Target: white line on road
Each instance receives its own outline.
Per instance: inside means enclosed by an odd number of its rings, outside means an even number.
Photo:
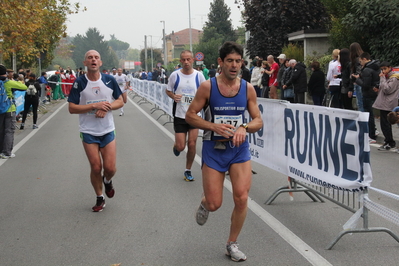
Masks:
[[[248,207],[253,213],[259,217],[270,227],[288,243],[313,265],[322,266],[328,266],[332,264],[319,254],[312,248],[274,217],[249,197],[248,200]],[[174,135],[152,117],[148,114],[138,105],[134,101],[128,97],[129,101],[134,105],[151,121],[161,130],[169,137],[174,141]],[[225,179],[224,185],[226,189],[232,192],[232,187],[231,182],[227,179]],[[201,166],[201,157],[196,154],[195,161]],[[185,148],[185,152],[187,152],[187,148]]]

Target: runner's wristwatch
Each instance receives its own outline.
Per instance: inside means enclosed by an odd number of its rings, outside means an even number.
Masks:
[[[248,124],[246,123],[244,123],[239,126],[245,128],[246,132],[248,129]]]

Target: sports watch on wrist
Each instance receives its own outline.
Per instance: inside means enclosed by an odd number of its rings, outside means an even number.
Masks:
[[[246,123],[244,123],[239,126],[245,128],[246,132],[248,129],[248,124]]]

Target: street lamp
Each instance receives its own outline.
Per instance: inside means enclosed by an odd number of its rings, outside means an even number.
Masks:
[[[165,21],[161,21],[159,22],[163,23],[163,43],[164,57],[164,61],[165,67],[167,67],[168,61],[166,48],[166,44],[165,29]]]
[[[189,14],[189,35],[190,47],[190,51],[193,52],[192,49],[192,34],[191,19],[191,11],[190,2],[192,1],[188,0]]]
[[[151,35],[147,35],[151,37],[151,71],[153,71],[154,67],[154,61],[153,54],[153,50],[152,37],[154,36]]]

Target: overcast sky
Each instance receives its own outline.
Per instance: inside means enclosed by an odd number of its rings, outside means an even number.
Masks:
[[[110,34],[115,34],[116,39],[129,43],[131,48],[135,48],[139,49],[144,48],[144,35],[152,35],[152,41],[153,47],[162,47],[162,36],[163,24],[159,21],[165,21],[165,27],[166,35],[174,31],[176,32],[189,27],[189,0],[83,0],[76,0],[86,7],[87,11],[78,14],[70,15],[67,24],[67,32],[69,36],[74,36],[78,34],[84,35],[89,28],[97,28],[106,41],[110,39]],[[210,6],[211,0],[190,0],[191,12],[191,24],[192,28],[201,30],[207,20]],[[241,25],[241,19],[240,12],[234,0],[225,0],[226,5],[230,6],[231,12],[231,18],[234,28]],[[147,45],[151,46],[151,37],[147,37]]]

